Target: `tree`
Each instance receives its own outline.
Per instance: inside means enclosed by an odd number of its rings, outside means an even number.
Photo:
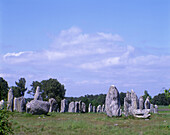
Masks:
[[[8,90],[9,87],[8,86],[7,80],[6,82],[1,76],[0,78],[0,100],[7,100]]]
[[[120,103],[122,107],[124,104],[124,98],[126,97],[126,93],[121,92],[120,95]]]
[[[21,78],[20,77],[19,82],[15,82],[15,84],[18,86],[12,86],[13,91],[14,95],[14,97],[19,97],[24,96],[24,94],[27,89],[28,88],[25,88],[26,81],[25,78]]]
[[[66,91],[64,87],[64,85],[63,85],[56,79],[49,78],[51,79],[47,80],[42,80],[41,82],[35,81],[33,81],[33,83],[31,85],[32,88],[26,93],[33,95],[34,95],[36,91],[36,87],[39,86],[40,86],[40,89],[41,95],[43,99],[43,100],[47,100],[51,98],[57,99],[56,100],[59,104],[60,102],[64,97],[65,95],[65,91]]]
[[[170,97],[168,98],[167,99],[165,93],[160,93],[162,94],[159,94],[153,97],[152,102],[153,104],[162,105],[169,105],[170,103]]]
[[[147,90],[145,90],[144,93],[143,97],[144,101],[145,101],[148,96],[149,96],[150,101],[152,99]]]
[[[165,89],[164,91],[166,98],[170,98],[170,88],[169,90]]]

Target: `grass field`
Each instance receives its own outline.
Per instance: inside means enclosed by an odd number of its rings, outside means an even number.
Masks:
[[[87,113],[83,114],[77,113],[51,113],[47,116],[43,115],[32,115],[24,113],[20,113],[14,112],[12,117],[11,115],[11,118],[12,126],[14,130],[14,134],[21,135],[56,135],[54,134],[61,135],[96,135],[132,135],[130,134],[137,135],[166,135],[170,134],[170,111],[165,111],[162,115],[162,111],[160,114],[152,114],[151,118],[149,119],[139,119],[131,117],[125,118],[127,117],[121,116],[123,117],[116,117],[110,118],[105,115],[107,114],[91,113]]]

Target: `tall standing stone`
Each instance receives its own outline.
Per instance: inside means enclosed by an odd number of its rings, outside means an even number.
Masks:
[[[64,100],[61,100],[61,108],[60,112],[63,113],[64,112],[68,112],[68,101],[66,99],[62,99]]]
[[[13,110],[13,90],[11,88],[8,92],[8,98],[7,109],[12,112]]]
[[[86,112],[86,106],[84,102],[82,102],[81,107],[81,112],[84,113]]]
[[[16,98],[15,96],[14,101],[14,110],[20,112],[25,112],[26,110],[26,101],[24,97],[22,96],[23,97],[21,97]]]
[[[79,111],[81,114],[82,110],[82,101],[80,99],[79,104]]]
[[[124,99],[124,112],[126,117],[132,114],[131,109],[131,95],[129,91],[127,91],[126,96]]]
[[[4,109],[4,100],[1,100],[0,103],[0,110],[3,109]]]
[[[143,96],[140,96],[139,101],[139,108],[140,110],[144,109],[144,101]]]
[[[54,98],[50,98],[49,100],[50,106],[49,112],[57,112],[57,103],[55,99]]]
[[[96,113],[96,108],[97,107],[93,106],[93,113]]]
[[[103,103],[102,108],[102,112],[105,112],[105,105]]]
[[[156,105],[155,104],[154,113],[158,113],[158,106]]]
[[[131,91],[131,105],[132,109],[131,107],[132,110],[138,109],[139,103],[138,98],[136,94],[132,89]]]
[[[153,104],[150,104],[150,113],[154,113],[154,108]]]
[[[89,103],[88,112],[92,112],[93,110],[92,105],[93,104]]]
[[[69,103],[69,108],[68,112],[73,112],[71,113],[75,112],[75,102],[73,101]]]
[[[79,105],[80,107],[80,102],[76,101],[75,102],[75,112],[78,113],[79,113],[80,109],[79,111],[80,108]]]
[[[40,93],[40,88],[41,87],[37,86],[35,95],[34,96],[34,100],[43,100]]]
[[[145,109],[150,109],[150,103],[149,96],[148,96],[145,101]]]
[[[105,102],[105,108],[106,112],[109,117],[116,116],[121,116],[120,102],[120,98],[119,93],[117,89],[113,84],[111,87],[110,85],[110,88],[107,94]]]
[[[102,108],[101,105],[98,105],[97,108],[97,113],[98,113],[102,112]]]

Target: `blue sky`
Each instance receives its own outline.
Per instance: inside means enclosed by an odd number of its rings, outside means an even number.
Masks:
[[[87,94],[94,94],[107,93],[110,86],[114,84],[120,92],[130,91],[132,88],[140,97],[146,89],[153,96],[161,92],[163,87],[170,88],[170,9],[170,2],[167,0],[133,0],[129,1],[125,0],[92,0],[74,0],[70,1],[66,0],[14,0],[0,1],[0,75],[9,82],[10,86],[14,85],[17,80],[21,77],[25,77],[27,81],[27,86],[30,90],[30,84],[36,80],[40,81],[45,79],[54,78],[58,79],[66,88],[66,96],[81,96]]]

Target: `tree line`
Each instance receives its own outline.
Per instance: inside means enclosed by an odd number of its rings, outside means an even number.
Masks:
[[[14,97],[19,97],[24,96],[25,91],[26,92],[31,95],[33,96],[35,94],[37,86],[40,86],[40,89],[41,95],[44,101],[46,101],[51,98],[55,98],[59,105],[60,103],[60,101],[65,98],[69,101],[67,102],[76,101],[80,101],[80,100],[86,104],[86,108],[89,105],[87,104],[92,103],[93,106],[98,106],[99,104],[101,105],[105,103],[105,100],[106,94],[91,95],[87,95],[78,97],[65,97],[65,94],[66,90],[63,84],[60,83],[57,79],[53,79],[51,78],[47,80],[42,80],[41,82],[37,81],[33,81],[31,85],[31,89],[29,91],[26,87],[26,82],[25,78],[21,78],[17,81],[15,83],[16,86],[9,87],[8,84],[8,82],[1,77],[0,78],[0,100],[7,100],[7,96],[9,88],[11,88],[13,89]],[[152,104],[163,105],[169,105],[170,103],[170,97],[169,92],[170,94],[170,88],[169,90],[165,89],[165,92],[157,95],[152,98],[146,90],[144,92],[144,96],[143,94],[144,102],[148,95]],[[122,107],[124,103],[124,98],[126,95],[126,93],[120,92],[120,102]],[[27,98],[29,99],[25,99],[28,101],[32,100],[32,98]]]

